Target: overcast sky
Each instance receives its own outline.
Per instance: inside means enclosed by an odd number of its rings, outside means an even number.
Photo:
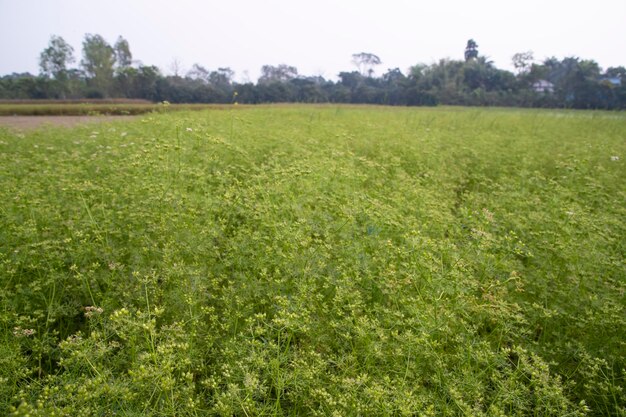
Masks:
[[[38,73],[38,57],[53,34],[61,36],[74,47],[76,56],[80,58],[84,33],[100,34],[113,45],[120,34],[129,41],[133,58],[159,67],[166,73],[172,73],[172,61],[177,60],[184,73],[196,62],[211,70],[229,65],[236,73],[236,79],[256,81],[263,64],[277,65],[283,63],[296,66],[302,75],[320,75],[334,79],[339,72],[355,70],[350,60],[353,53],[368,52],[378,55],[383,62],[377,74],[398,66],[403,72],[416,63],[431,63],[441,58],[462,59],[466,42],[470,37],[476,40],[480,54],[488,56],[500,68],[511,69],[511,57],[514,53],[531,50],[536,58],[575,56],[595,60],[604,68],[626,64],[626,0],[567,1],[563,0],[526,0],[522,1],[488,0],[459,1],[443,0],[420,1],[416,0],[220,0],[0,0],[0,75],[16,72]]]

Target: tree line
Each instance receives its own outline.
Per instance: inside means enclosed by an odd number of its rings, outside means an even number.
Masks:
[[[156,66],[143,64],[133,59],[128,41],[120,36],[112,46],[100,35],[86,34],[82,43],[82,58],[76,67],[71,67],[76,61],[74,48],[59,36],[52,36],[48,45],[39,56],[40,74],[16,73],[0,77],[0,99],[74,99],[125,98],[178,103],[243,103],[250,104],[280,102],[332,103],[357,103],[412,106],[445,104],[450,105],[626,109],[626,69],[622,66],[603,69],[594,61],[575,57],[549,58],[536,62],[531,51],[516,53],[511,59],[516,72],[499,69],[487,57],[480,54],[477,43],[471,39],[466,43],[463,60],[443,59],[431,64],[417,64],[404,73],[398,68],[389,69],[380,76],[375,76],[375,68],[383,64],[376,54],[363,52],[352,55],[355,70],[339,72],[337,82],[318,76],[299,75],[297,68],[289,65],[264,65],[257,83],[234,81],[234,73],[228,66],[211,70],[197,63],[184,75],[176,68],[173,75],[165,75]]]

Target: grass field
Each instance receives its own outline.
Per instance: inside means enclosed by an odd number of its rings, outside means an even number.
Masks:
[[[532,416],[626,415],[626,301],[626,114],[498,109],[269,106],[236,110],[148,114],[131,122],[21,133],[0,132],[0,414],[40,416],[118,415],[189,416],[451,416],[455,415]]]

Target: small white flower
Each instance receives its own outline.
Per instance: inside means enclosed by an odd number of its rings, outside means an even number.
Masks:
[[[33,329],[23,329],[20,327],[14,327],[13,332],[14,336],[19,337],[27,337],[32,336],[37,332]]]
[[[187,126],[186,131],[191,132],[194,130],[190,127],[188,127]]]
[[[122,137],[128,136],[127,135],[128,133],[127,132],[123,132],[119,135]]]
[[[89,318],[95,315],[99,315],[103,313],[104,310],[100,307],[92,306],[86,306],[88,307],[84,307],[85,313],[84,312],[85,317]]]
[[[620,159],[619,156],[612,156],[610,157],[611,161],[618,161]]]
[[[494,218],[494,214],[486,208],[483,208],[483,214],[488,221],[493,222]]]

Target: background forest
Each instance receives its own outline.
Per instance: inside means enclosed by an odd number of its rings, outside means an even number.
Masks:
[[[196,63],[183,74],[177,62],[172,63],[171,74],[166,75],[158,68],[133,59],[128,41],[121,37],[112,45],[99,35],[86,34],[82,44],[82,59],[77,62],[76,51],[62,37],[52,36],[48,46],[39,54],[40,74],[16,73],[0,77],[0,99],[77,99],[122,98],[179,103],[237,103],[248,104],[282,102],[322,103],[326,102],[398,105],[438,105],[549,107],[589,109],[626,109],[626,69],[622,66],[603,69],[595,61],[576,57],[548,58],[537,62],[530,51],[517,53],[511,58],[516,73],[498,68],[487,57],[479,53],[478,44],[471,38],[466,44],[463,61],[446,58],[430,64],[416,64],[405,73],[398,68],[390,68],[378,75],[376,71],[384,63],[376,54],[364,52],[353,54],[354,69],[339,73],[336,81],[299,74],[296,67],[284,64],[263,66],[257,82],[235,82],[234,71],[227,67],[209,69]]]

